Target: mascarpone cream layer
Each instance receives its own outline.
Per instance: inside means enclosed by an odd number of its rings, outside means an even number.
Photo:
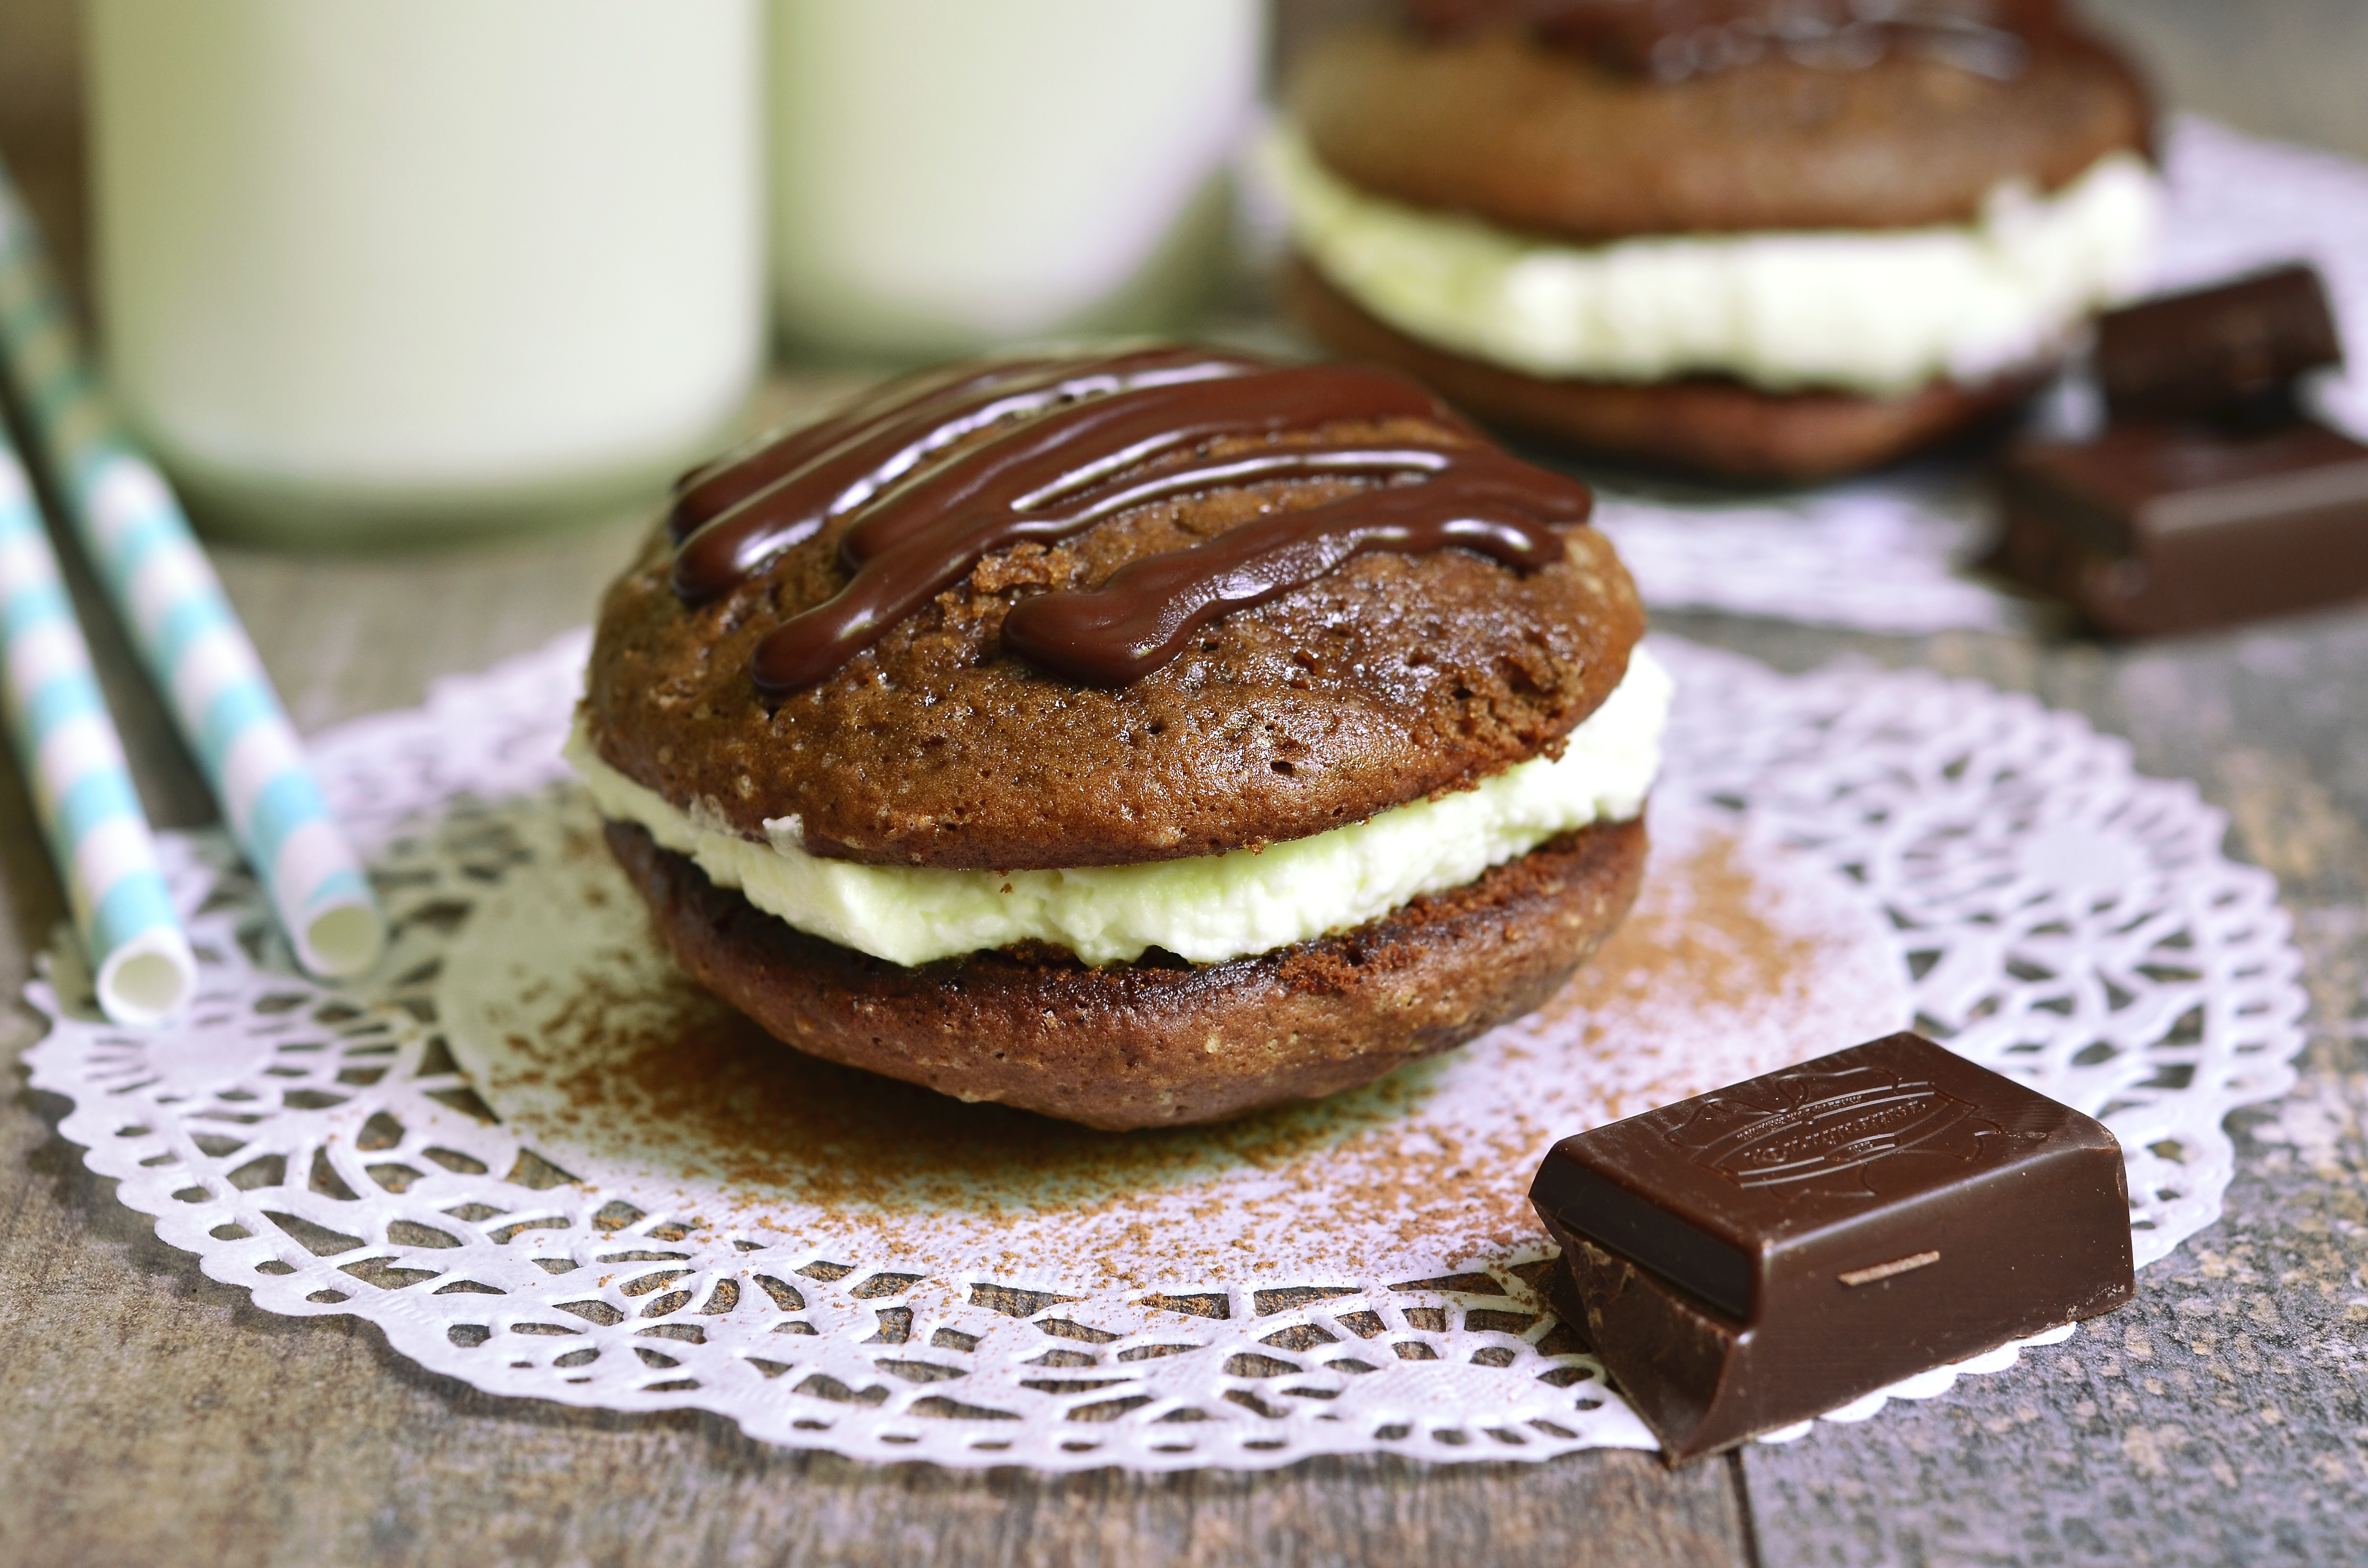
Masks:
[[[2090,311],[2124,296],[2141,283],[2161,219],[2163,192],[2149,165],[2132,153],[2109,153],[2053,196],[2013,183],[1997,188],[1974,225],[1877,232],[1826,231],[1652,236],[1588,246],[1507,231],[1469,217],[1403,205],[1356,189],[1326,168],[1299,136],[1286,129],[1269,142],[1265,163],[1281,189],[1295,244],[1324,276],[1382,321],[1436,347],[1540,377],[1649,382],[1693,373],[1723,373],[1771,392],[1827,388],[1873,395],[1904,394],[1938,379],[1975,381],[2057,350]]]
[[[1405,805],[1342,828],[1249,851],[1144,864],[1004,872],[855,863],[807,854],[797,817],[768,820],[765,843],[738,836],[709,804],[681,809],[601,761],[579,720],[565,751],[605,817],[641,824],[665,847],[690,858],[716,884],[737,889],[756,906],[810,934],[905,966],[1031,939],[1059,946],[1092,964],[1133,960],[1155,946],[1198,963],[1228,960],[1355,926],[1417,897],[1459,886],[1569,830],[1637,816],[1661,762],[1661,738],[1675,687],[1667,672],[1640,646],[1614,693],[1569,736],[1560,757],[1534,757],[1464,790]]]

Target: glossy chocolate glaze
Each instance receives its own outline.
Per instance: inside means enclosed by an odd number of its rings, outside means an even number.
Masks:
[[[1671,84],[1771,57],[1827,70],[1863,69],[1899,51],[1922,54],[1997,80],[2019,75],[2028,57],[2021,40],[2057,22],[2057,0],[1412,0],[1414,20],[1433,36],[1451,37],[1504,24],[1526,25],[1542,40],[1628,74]]]
[[[1096,359],[1030,360],[955,369],[898,383],[842,416],[689,475],[674,513],[676,590],[691,602],[723,594],[834,518],[851,517],[838,548],[850,579],[836,596],[786,620],[760,643],[752,671],[760,688],[781,693],[820,681],[999,549],[1066,540],[1132,506],[1197,493],[1287,479],[1334,476],[1374,481],[1372,487],[1326,504],[1268,515],[1199,546],[1134,562],[1093,592],[1054,592],[1020,602],[1004,626],[1007,648],[1081,684],[1121,686],[1166,664],[1210,619],[1264,602],[1371,552],[1422,553],[1460,545],[1527,571],[1562,558],[1561,529],[1585,521],[1592,498],[1577,482],[1523,465],[1475,437],[1411,442],[1325,439],[1326,427],[1417,418],[1462,435],[1466,427],[1418,385],[1390,373],[1350,366],[1280,367],[1203,350],[1167,347]]]
[[[1491,454],[1421,483],[1371,492],[1314,508],[1266,518],[1187,550],[1138,560],[1121,569],[1099,590],[1047,594],[1019,603],[1004,622],[1004,644],[1039,665],[1085,684],[1117,685],[1141,678],[1177,655],[1201,627],[1225,613],[1257,606],[1369,552],[1424,553],[1452,545],[1471,549],[1523,570],[1539,570],[1563,556],[1564,545],[1552,525],[1582,522],[1589,499],[1576,484],[1561,494],[1543,495],[1525,465]]]
[[[1256,362],[1194,348],[1167,347],[1098,359],[1020,360],[952,367],[898,381],[837,417],[743,450],[689,476],[669,516],[670,531],[681,546],[675,583],[687,600],[712,598],[755,571],[765,560],[814,533],[825,521],[862,505],[946,446],[992,424],[1080,398],[1247,372]]]

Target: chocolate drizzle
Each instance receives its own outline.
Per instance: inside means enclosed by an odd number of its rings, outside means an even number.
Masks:
[[[1164,348],[1096,360],[1021,360],[942,369],[895,382],[838,416],[735,455],[692,475],[669,515],[672,535],[681,545],[674,581],[686,600],[711,598],[751,574],[772,556],[811,536],[827,520],[857,507],[948,445],[993,424],[1080,398],[1244,373],[1258,367],[1252,361],[1196,349]]]
[[[1261,604],[1369,552],[1425,553],[1456,544],[1524,570],[1540,570],[1563,557],[1563,542],[1544,523],[1582,523],[1588,512],[1588,494],[1542,495],[1526,465],[1493,455],[1422,483],[1372,492],[1243,527],[1192,548],[1138,560],[1122,568],[1097,591],[1046,594],[1017,604],[1004,622],[1004,644],[1042,666],[1088,685],[1117,685],[1141,678],[1174,658],[1201,628],[1221,615]]]
[[[1373,481],[1372,487],[1319,506],[1274,512],[1194,547],[1133,562],[1093,592],[1051,592],[1020,602],[1005,620],[1005,646],[1046,669],[1088,685],[1126,685],[1167,663],[1209,621],[1314,581],[1361,554],[1467,548],[1527,572],[1563,558],[1560,529],[1585,521],[1591,499],[1582,484],[1522,464],[1479,440],[1419,386],[1387,372],[1348,366],[1280,367],[1201,349],[1162,348],[1097,359],[1019,360],[946,370],[896,383],[843,415],[687,475],[672,516],[677,592],[692,603],[725,593],[836,518],[851,517],[837,548],[851,578],[834,597],[791,618],[761,642],[752,671],[760,688],[780,694],[821,681],[998,550],[1065,540],[1130,508],[1192,494],[1294,478],[1334,476]],[[1417,418],[1452,432],[1434,442],[1326,439],[1326,426]]]

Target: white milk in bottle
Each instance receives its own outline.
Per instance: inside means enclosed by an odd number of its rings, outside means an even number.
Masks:
[[[778,310],[792,341],[846,353],[925,358],[962,353],[1011,339],[1078,332],[1158,330],[1178,325],[1223,260],[1228,206],[1221,174],[1249,114],[1261,51],[1261,7],[1244,0],[775,0],[773,54],[774,264]]]
[[[650,493],[711,440],[746,396],[763,348],[761,13],[746,0],[90,0],[88,30],[100,327],[112,386],[128,417],[212,530],[294,542],[359,540],[535,520]]]

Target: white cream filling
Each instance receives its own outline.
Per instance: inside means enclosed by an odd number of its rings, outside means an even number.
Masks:
[[[600,760],[579,720],[565,750],[604,817],[640,824],[666,848],[689,857],[712,880],[804,932],[906,966],[1031,939],[1063,947],[1090,964],[1133,960],[1154,946],[1200,963],[1236,959],[1360,925],[1421,894],[1456,887],[1568,830],[1637,816],[1659,767],[1661,738],[1675,687],[1666,671],[1640,646],[1614,693],[1569,736],[1560,757],[1533,757],[1468,790],[1397,807],[1355,824],[1250,851],[1144,864],[1004,872],[852,863],[807,854],[797,817],[767,821],[768,843],[730,832],[710,802],[683,811]]]
[[[1360,192],[1324,167],[1301,137],[1285,129],[1268,142],[1265,165],[1281,190],[1294,242],[1319,271],[1379,319],[1433,346],[1535,375],[1647,383],[1691,373],[1724,373],[1772,392],[1824,387],[1876,395],[1900,394],[1942,378],[1969,382],[2030,361],[2061,346],[2090,310],[2125,296],[2141,283],[2163,211],[2162,187],[2147,163],[2130,152],[2108,154],[2052,197],[2014,183],[1993,190],[1976,224],[1883,232],[1826,231],[1652,236],[1588,246],[1507,231],[1472,218],[1414,208]]]

